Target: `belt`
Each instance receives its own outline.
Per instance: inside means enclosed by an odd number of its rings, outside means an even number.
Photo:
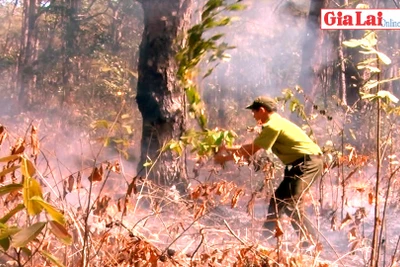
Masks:
[[[293,167],[298,165],[304,162],[313,160],[314,159],[321,159],[322,157],[323,156],[319,154],[317,155],[305,155],[302,157],[288,164],[285,165],[288,167]]]

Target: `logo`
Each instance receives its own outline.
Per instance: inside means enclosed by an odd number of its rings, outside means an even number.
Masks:
[[[321,29],[324,30],[352,30],[356,29],[367,30],[400,30],[400,9],[321,9]]]

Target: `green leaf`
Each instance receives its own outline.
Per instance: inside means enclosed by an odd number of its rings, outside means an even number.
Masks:
[[[383,53],[381,52],[377,52],[377,54],[379,58],[383,63],[387,65],[391,64],[391,59]]]
[[[31,199],[31,201],[38,203],[39,205],[43,207],[46,211],[53,219],[55,221],[62,225],[66,224],[65,223],[65,219],[63,215],[58,210],[48,203],[41,198],[43,197],[37,196],[33,196]]]
[[[219,40],[220,38],[224,36],[224,34],[217,34],[213,36],[210,38],[210,40],[215,41]]]
[[[375,98],[376,98],[376,94],[374,94],[364,93],[360,92],[361,96],[361,99],[367,99],[371,100]]]
[[[94,122],[91,125],[92,128],[104,128],[108,129],[109,127],[109,122],[105,120],[98,120]]]
[[[128,125],[124,125],[121,127],[125,128],[125,129],[128,134],[132,134],[133,132],[132,128],[130,128],[132,127]]]
[[[396,103],[400,102],[399,101],[399,99],[391,93],[388,91],[384,90],[380,90],[377,94],[378,97],[383,98],[388,98],[391,102]]]
[[[21,230],[19,232],[12,236],[12,240],[11,245],[14,247],[24,247],[30,242],[36,238],[39,235],[46,224],[46,222],[37,222],[29,227]]]
[[[375,54],[378,52],[374,49],[373,48],[369,49],[364,51],[364,50],[359,51],[359,53],[368,55],[369,54]]]
[[[50,229],[53,234],[61,241],[65,244],[69,246],[72,242],[72,237],[68,232],[64,226],[60,224],[56,221],[50,221]]]
[[[370,80],[362,87],[366,90],[368,90],[373,88],[377,86],[379,82],[376,80]]]
[[[33,178],[25,177],[24,181],[23,196],[24,204],[27,210],[29,215],[35,215],[41,212],[42,210],[42,206],[38,203],[37,202],[30,200],[34,197],[37,196],[43,199],[42,195],[42,191],[39,183]]]
[[[146,161],[143,165],[143,167],[148,167],[153,165],[153,162],[149,161]]]
[[[106,147],[110,144],[110,138],[108,137],[106,137],[104,141],[104,142],[103,146]]]
[[[33,163],[29,160],[23,157],[22,160],[21,171],[23,176],[24,175],[26,177],[33,177],[36,171],[34,165],[33,167]]]
[[[22,204],[20,204],[15,207],[15,208],[10,211],[4,216],[0,219],[0,223],[4,223],[3,224],[7,222],[10,218],[20,211],[24,209],[25,206]]]
[[[20,229],[16,227],[9,227],[8,229],[7,225],[2,225],[5,226],[1,228],[0,231],[0,239],[4,239],[9,237],[15,234],[20,231]]]
[[[0,239],[0,246],[2,247],[4,251],[7,251],[9,249],[10,245],[10,239],[11,238],[7,237],[3,239]]]
[[[11,192],[17,191],[23,188],[23,185],[21,184],[7,184],[9,185],[1,186],[0,189],[0,196],[4,195]]]
[[[357,4],[356,9],[369,9],[369,5],[367,4]]]
[[[229,24],[231,20],[230,17],[226,17],[222,19],[217,22],[216,21],[216,26],[225,26]]]
[[[246,6],[240,3],[235,3],[233,4],[232,4],[226,7],[227,10],[234,11],[240,11],[246,9]]]
[[[43,250],[39,251],[40,253],[41,254],[48,260],[54,264],[59,267],[65,267],[60,261],[60,260],[47,251]]]
[[[377,73],[381,72],[379,71],[381,70],[376,67],[370,66],[366,65],[368,66],[363,65],[359,65],[358,64],[357,69],[367,69],[371,71],[369,72]]]
[[[342,44],[348,47],[351,47],[352,48],[360,46],[362,44],[361,40],[355,39],[351,39],[348,41],[343,41]]]
[[[201,128],[204,129],[206,128],[207,123],[207,119],[205,115],[203,114],[201,114],[198,119],[199,119],[199,123]]]

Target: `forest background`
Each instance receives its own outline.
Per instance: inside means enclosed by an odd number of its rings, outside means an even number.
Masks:
[[[280,1],[276,0],[238,1],[144,0],[140,1],[96,0],[28,0],[18,1],[0,0],[0,88],[2,95],[0,109],[1,176],[0,265],[17,266],[237,266],[399,266],[399,227],[396,223],[400,189],[398,181],[399,108],[396,104],[400,89],[399,76],[399,31],[320,31],[319,20],[320,8],[400,8],[398,1]],[[222,168],[213,164],[212,155],[221,144],[239,144],[253,139],[257,130],[250,113],[242,109],[261,93],[276,97],[280,104],[280,112],[297,123],[323,148],[326,161],[324,176],[315,183],[306,201],[311,204],[309,211],[319,231],[323,248],[302,249],[288,219],[283,220],[272,243],[262,240],[261,229],[268,201],[280,180],[283,167],[272,154],[260,155],[250,163],[239,161]]]

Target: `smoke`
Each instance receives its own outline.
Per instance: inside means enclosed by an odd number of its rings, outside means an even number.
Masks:
[[[308,8],[304,3],[296,3],[289,1],[243,1],[243,4],[247,5],[247,9],[243,11],[230,13],[234,21],[230,26],[216,29],[225,33],[224,41],[237,48],[230,51],[231,57],[230,62],[220,64],[213,79],[208,79],[210,86],[216,83],[221,89],[222,96],[231,97],[238,100],[248,99],[260,94],[279,95],[283,88],[294,86],[300,70],[302,41]]]
[[[298,83],[302,61],[302,51],[304,36],[306,32],[306,23],[309,6],[309,1],[254,1],[248,0],[240,2],[248,7],[243,11],[231,12],[225,15],[231,16],[233,21],[230,25],[218,28],[213,33],[224,33],[223,41],[236,48],[227,51],[230,55],[230,61],[220,63],[213,73],[203,81],[201,86],[203,97],[207,105],[211,123],[224,127],[229,126],[239,129],[245,126],[242,119],[244,114],[247,121],[251,121],[251,114],[242,110],[258,95],[280,96],[283,89],[292,88]],[[233,116],[241,119],[237,121],[226,121]]]

